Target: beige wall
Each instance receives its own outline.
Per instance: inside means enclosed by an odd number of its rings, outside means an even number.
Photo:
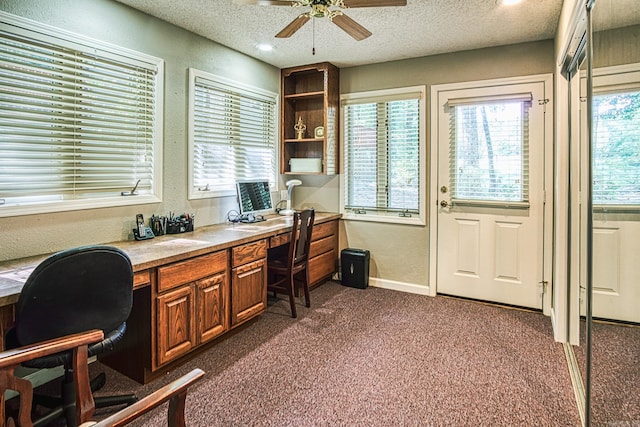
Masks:
[[[163,203],[128,207],[100,209],[9,218],[0,218],[0,260],[10,259],[51,252],[85,244],[112,242],[129,238],[136,213],[143,213],[147,219],[152,213],[165,214],[169,211],[196,213],[196,226],[222,222],[230,209],[238,209],[234,197],[193,201],[187,201],[187,142],[186,125],[188,68],[192,67],[279,93],[279,70],[276,68],[125,6],[112,0],[1,0],[0,10],[90,37],[165,59]]]
[[[640,24],[631,26],[605,31],[595,33],[593,42],[594,64],[595,68],[636,63],[640,62],[640,32]]]

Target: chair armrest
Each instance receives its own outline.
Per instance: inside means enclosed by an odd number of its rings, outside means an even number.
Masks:
[[[10,367],[19,365],[27,361],[40,357],[72,349],[77,347],[84,346],[103,340],[103,332],[100,330],[92,330],[85,332],[79,333],[41,342],[26,346],[0,352],[0,369],[6,369]]]
[[[184,411],[187,392],[187,388],[203,377],[205,372],[197,368],[152,393],[131,405],[106,418],[95,423],[89,422],[81,425],[80,427],[116,427],[125,425],[164,403],[170,400],[168,412],[168,425],[174,427],[185,427],[185,416]]]
[[[32,408],[33,386],[28,380],[15,376],[15,370],[23,363],[41,357],[65,351],[72,351],[72,364],[74,381],[76,385],[76,398],[75,407],[76,419],[82,422],[91,419],[95,408],[93,397],[91,392],[88,371],[88,345],[103,340],[103,332],[99,330],[92,330],[70,335],[0,352],[0,394],[3,398],[0,402],[0,425],[3,425],[5,414],[4,398],[6,389],[18,392],[20,405],[17,424],[27,426],[32,425],[30,417]],[[15,423],[14,419],[10,419],[10,423]]]

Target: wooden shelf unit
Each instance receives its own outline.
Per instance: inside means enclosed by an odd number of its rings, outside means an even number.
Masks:
[[[333,175],[338,173],[339,109],[339,69],[331,63],[320,63],[288,68],[281,70],[281,91],[283,99],[281,107],[281,174],[296,174],[305,173]],[[320,159],[322,164],[320,172],[291,172],[290,159],[307,159],[311,158]],[[302,139],[297,139],[297,133],[294,127],[300,118],[307,129]],[[319,138],[314,137],[316,127],[324,127],[324,136]]]

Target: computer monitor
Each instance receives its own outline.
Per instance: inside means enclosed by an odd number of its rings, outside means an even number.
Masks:
[[[249,180],[245,181],[238,181],[236,185],[238,201],[240,209],[240,222],[254,222],[264,220],[263,214],[269,213],[273,210],[271,194],[268,181],[254,180]]]

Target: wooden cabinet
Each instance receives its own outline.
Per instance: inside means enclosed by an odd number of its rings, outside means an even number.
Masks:
[[[227,315],[225,309],[227,305],[226,301],[227,297],[227,276],[225,272],[199,280],[195,283],[196,297],[198,312],[196,327],[197,343],[200,344],[208,341],[220,335],[228,329]]]
[[[231,308],[231,325],[236,326],[265,311],[267,304],[267,270],[266,260],[267,254],[267,240],[263,239],[259,241],[232,248]]]
[[[230,240],[225,246],[219,246],[211,253],[192,253],[188,256],[161,261],[135,273],[133,309],[127,322],[127,332],[114,351],[100,357],[102,362],[141,383],[147,383],[176,368],[192,355],[221,339],[235,328],[242,328],[248,321],[266,310],[267,248],[286,244],[290,235],[285,224],[277,229],[254,238],[241,237],[241,240]],[[317,286],[330,277],[336,269],[338,254],[338,220],[335,216],[330,219],[317,214],[311,244],[310,272],[311,286]],[[0,330],[13,324],[13,306],[0,307]],[[225,233],[229,225],[223,224],[212,229]]]
[[[190,351],[195,345],[195,336],[194,323],[195,317],[193,314],[195,304],[194,299],[194,293],[191,286],[187,285],[157,297],[158,320],[157,335],[158,350],[157,355],[158,365],[161,365],[178,357]]]
[[[220,335],[228,329],[228,319],[226,312],[228,297],[227,251],[220,251],[158,268],[156,305],[157,313],[156,340],[157,354],[157,367],[190,352],[195,347]]]
[[[339,109],[339,69],[328,62],[283,69],[281,75],[282,110],[281,115],[281,174],[320,174],[333,175],[338,173]],[[300,138],[295,127],[299,121],[307,128]],[[322,128],[322,133],[315,134],[317,128]]]

